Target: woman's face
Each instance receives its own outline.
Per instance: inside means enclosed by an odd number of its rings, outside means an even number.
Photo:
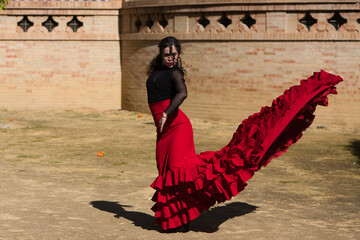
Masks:
[[[174,67],[177,63],[178,59],[178,52],[175,47],[176,46],[172,45],[172,50],[170,53],[170,48],[168,47],[165,48],[162,54],[162,64],[167,67],[170,68]]]

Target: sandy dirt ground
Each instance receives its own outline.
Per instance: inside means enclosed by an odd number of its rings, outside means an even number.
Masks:
[[[154,224],[153,214],[150,209],[153,203],[150,199],[154,191],[149,186],[156,177],[155,152],[155,129],[151,116],[145,114],[139,119],[138,113],[125,111],[98,111],[87,109],[80,109],[68,111],[13,111],[1,109],[0,117],[0,239],[206,239],[359,239],[360,233],[360,136],[359,132],[334,130],[326,126],[317,126],[315,122],[298,143],[291,147],[287,153],[272,161],[267,167],[262,169],[249,181],[246,189],[227,203],[219,204],[192,222],[191,229],[188,233],[163,234]],[[197,152],[208,150],[217,150],[226,144],[237,127],[236,123],[215,122],[192,119]],[[104,150],[104,157],[99,157],[95,154]]]

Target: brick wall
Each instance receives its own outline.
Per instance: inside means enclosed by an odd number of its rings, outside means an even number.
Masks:
[[[17,109],[47,109],[60,108],[91,107],[99,109],[117,109],[121,107],[120,96],[121,86],[120,47],[118,42],[95,41],[0,41],[0,89],[0,108]]]
[[[270,105],[273,99],[282,94],[284,90],[322,69],[342,76],[345,81],[338,86],[339,95],[329,97],[330,107],[326,108],[319,106],[315,123],[320,126],[344,126],[350,128],[360,128],[360,122],[360,91],[360,84],[359,80],[360,70],[359,60],[360,50],[357,42],[242,42],[238,41],[224,42],[202,41],[182,41],[184,52],[182,58],[187,71],[187,83],[189,95],[181,107],[190,117],[217,120],[241,121],[249,115],[260,110],[261,106]],[[122,101],[124,109],[148,112],[145,84],[146,79],[145,68],[149,61],[157,52],[156,41],[122,41],[123,55],[123,96]]]

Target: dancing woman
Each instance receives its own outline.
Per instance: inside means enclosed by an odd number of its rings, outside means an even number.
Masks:
[[[254,172],[265,166],[274,158],[279,156],[301,137],[302,133],[312,122],[314,118],[313,113],[318,105],[327,105],[327,95],[336,93],[335,85],[340,82],[341,78],[323,71],[316,73],[306,80],[301,81],[300,85],[291,87],[282,95],[274,100],[271,107],[263,107],[260,112],[254,114],[240,124],[229,143],[219,151],[210,151],[196,154],[194,146],[192,126],[186,115],[178,108],[187,96],[187,90],[184,79],[184,70],[181,63],[181,45],[175,37],[166,37],[159,44],[159,53],[151,62],[148,67],[148,78],[146,82],[149,106],[152,113],[157,131],[156,160],[159,175],[151,185],[156,191],[152,199],[155,203],[152,209],[155,213],[156,220],[155,224],[160,225],[165,232],[184,232],[189,230],[189,223],[199,216],[201,212],[207,210],[217,202],[221,203],[236,195],[246,187],[246,182],[253,176]]]

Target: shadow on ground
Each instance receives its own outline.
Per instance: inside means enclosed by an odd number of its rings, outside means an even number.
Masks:
[[[138,226],[144,229],[151,230],[158,230],[158,229],[154,224],[154,217],[145,213],[134,211],[128,211],[124,209],[133,207],[130,205],[124,205],[117,203],[119,202],[101,201],[93,201],[89,203],[93,206],[93,207],[103,211],[109,212],[115,214],[114,217],[118,218],[122,217],[131,221],[132,221],[135,226]]]
[[[359,164],[360,162],[360,140],[353,139],[350,143],[350,146],[349,144],[348,148],[352,153],[352,154],[358,158],[357,161]]]
[[[238,202],[235,202],[224,205],[226,206],[213,207],[210,211],[204,212],[195,220],[191,224],[191,231],[213,233],[211,232],[216,232],[221,224],[229,219],[247,214],[255,211],[257,207],[249,204]],[[160,228],[154,225],[155,218],[148,214],[140,212],[134,211],[128,211],[124,208],[131,208],[131,205],[122,205],[117,202],[103,201],[92,201],[90,204],[97,209],[115,214],[114,217],[118,218],[122,217],[129,220],[133,222],[133,224],[147,230],[161,231]]]
[[[215,207],[208,211],[201,213],[201,215],[191,223],[191,231],[211,233],[218,231],[220,225],[226,221],[232,218],[242,216],[249,213],[253,212],[259,207],[252,205],[246,203],[238,202],[234,202],[224,205],[226,206],[221,206]]]

